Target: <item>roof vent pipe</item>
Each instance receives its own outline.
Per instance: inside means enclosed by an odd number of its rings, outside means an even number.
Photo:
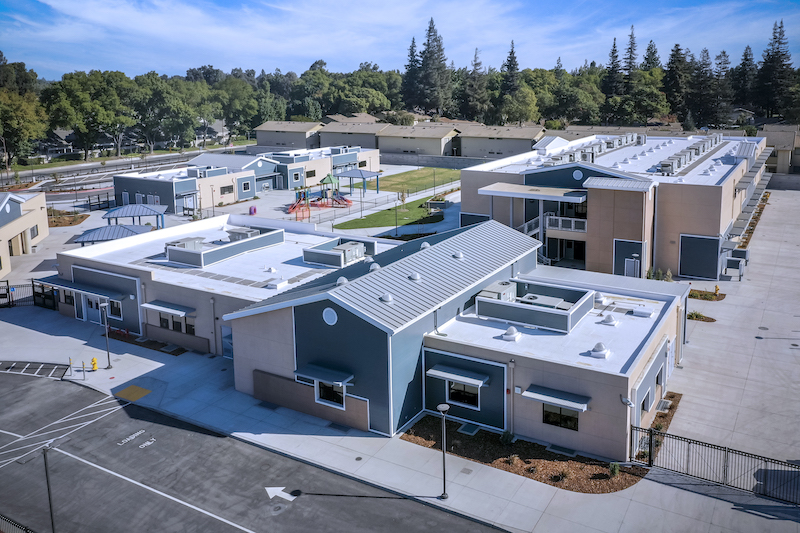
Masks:
[[[411,273],[408,277],[409,280],[414,281],[421,281],[421,276],[419,273],[415,272],[413,273]]]
[[[465,259],[464,258],[464,256],[462,252],[458,251],[453,254],[453,258],[461,260]]]
[[[369,268],[369,272],[371,272],[379,270],[382,267],[377,263],[373,263]]]
[[[393,302],[393,298],[391,294],[387,292],[388,293],[385,293],[379,298],[381,302],[387,303],[391,303]]]
[[[348,279],[346,277],[342,276],[337,279],[336,284],[338,286],[344,285],[344,284],[348,283]]]
[[[592,349],[589,353],[590,357],[601,359],[606,359],[610,354],[609,350],[602,342],[598,342]]]
[[[421,251],[423,249],[429,248],[431,245],[426,241],[427,242],[423,242],[420,247]]]
[[[517,342],[521,336],[521,334],[514,326],[510,326],[502,336],[502,340],[509,341]]]
[[[619,324],[619,322],[613,315],[609,314],[605,316],[601,322],[601,324],[610,326],[615,327]]]

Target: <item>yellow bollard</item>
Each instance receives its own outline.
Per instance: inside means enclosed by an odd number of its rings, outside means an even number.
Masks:
[[[93,371],[97,371],[98,369],[98,367],[97,358],[92,358],[91,361],[91,370]]]
[[[718,285],[715,285],[715,296],[719,296],[719,293],[720,289]]]

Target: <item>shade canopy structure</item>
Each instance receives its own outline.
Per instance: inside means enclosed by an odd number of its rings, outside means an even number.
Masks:
[[[164,228],[164,213],[168,210],[168,205],[134,204],[128,204],[108,211],[108,212],[101,217],[108,220],[110,226],[113,219],[117,225],[120,218],[131,218],[134,223],[138,218],[138,225],[141,225],[141,217],[154,216],[156,219],[156,228]]]
[[[478,189],[478,195],[494,196],[512,198],[519,198],[535,200],[554,201],[569,203],[582,203],[586,201],[588,191],[572,189],[551,187],[543,187],[527,185],[523,185],[498,182]]]
[[[87,244],[93,244],[99,242],[105,242],[148,232],[154,229],[150,226],[126,225],[109,225],[104,227],[94,228],[86,231],[81,235],[75,239],[75,243],[80,243],[82,247]]]
[[[362,187],[365,194],[366,192],[366,184],[367,180],[374,178],[376,179],[376,190],[378,194],[380,192],[379,183],[380,185],[379,179],[380,173],[359,169],[353,169],[338,173],[336,176],[340,178],[345,177],[350,178],[350,188],[352,193],[353,185],[353,179],[362,179]]]
[[[100,297],[104,299],[120,301],[128,296],[114,290],[101,288],[86,284],[71,281],[60,278],[56,275],[38,279],[37,282],[43,285],[59,289],[68,290],[79,293]]]

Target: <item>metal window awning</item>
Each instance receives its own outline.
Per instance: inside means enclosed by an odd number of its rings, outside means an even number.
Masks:
[[[735,241],[729,240],[724,240],[721,246],[723,252],[724,251],[731,251],[735,249],[739,246],[739,243]]]
[[[307,364],[298,368],[294,373],[297,376],[339,386],[344,386],[354,379],[354,375],[346,372],[339,371],[313,364]]]
[[[199,189],[194,189],[190,190],[187,190],[175,193],[175,198],[181,198],[198,194],[200,192]]]
[[[128,296],[122,294],[117,291],[96,287],[86,284],[64,280],[55,275],[48,277],[39,279],[34,281],[42,284],[56,288],[87,294],[120,301]]]
[[[536,385],[531,385],[526,391],[522,393],[522,396],[550,405],[569,409],[582,412],[586,412],[591,398],[589,397]]]
[[[533,186],[529,185],[523,185],[498,182],[478,189],[479,195],[529,199],[536,200],[555,201],[569,203],[581,203],[586,201],[587,195],[587,191],[562,188]]]
[[[154,301],[148,302],[141,305],[142,308],[180,317],[187,317],[185,316],[194,317],[196,314],[196,309],[155,299]]]
[[[430,377],[454,382],[479,388],[488,384],[489,380],[489,376],[444,365],[438,364],[426,371],[426,376]]]

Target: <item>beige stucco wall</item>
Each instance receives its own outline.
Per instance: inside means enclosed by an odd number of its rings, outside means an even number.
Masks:
[[[359,165],[359,169],[375,172],[378,172],[380,169],[380,154],[379,150],[375,149],[376,150],[364,150],[358,153],[358,162],[366,161],[366,166],[363,167]]]
[[[511,205],[508,198],[495,198],[492,203],[492,197],[478,194],[478,189],[499,182],[510,183],[524,185],[524,176],[515,174],[468,170],[461,170],[461,212],[488,215],[492,209],[494,219],[504,224],[509,225]],[[515,224],[521,225],[524,219],[524,205],[522,200],[518,200],[514,205]]]
[[[366,149],[374,149],[378,148],[377,138],[374,133],[344,133],[328,132],[320,131],[320,143],[321,147],[338,146],[359,146]]]
[[[528,139],[506,139],[496,138],[492,139],[484,137],[468,137],[460,136],[461,150],[460,156],[467,157],[480,157],[493,159],[497,159],[519,154],[530,152],[535,141]]]
[[[257,144],[261,146],[279,147],[283,147],[287,150],[314,148],[318,147],[319,143],[318,141],[319,137],[313,132],[284,132],[256,131],[257,140]]]
[[[614,239],[637,241],[648,241],[648,256],[650,255],[652,247],[652,227],[647,222],[648,215],[652,220],[652,214],[654,198],[648,192],[607,190],[603,189],[589,189],[587,201],[586,270],[608,273],[613,273]],[[650,265],[649,257],[645,257],[642,261],[641,270],[644,274]]]
[[[209,209],[222,203],[224,205],[236,202],[238,199],[238,190],[236,180],[242,177],[255,175],[253,170],[231,173],[225,175],[202,178],[197,179],[198,189],[199,190],[198,197],[199,206],[204,209]],[[226,186],[233,186],[233,192],[226,194],[221,194],[221,188]]]
[[[18,218],[0,228],[0,278],[4,278],[11,273],[11,263],[8,242],[11,242],[14,255],[21,255],[31,253],[31,247],[36,245],[49,235],[49,230],[45,194],[40,193],[21,204],[22,215]],[[31,238],[31,230],[34,226],[38,226],[38,236]]]
[[[293,308],[288,308],[236,319],[228,323],[232,328],[235,348],[234,363],[235,389],[251,395],[254,393],[253,370],[259,370],[293,380],[295,367],[294,356]]]
[[[304,166],[305,176],[305,186],[315,186],[319,184],[321,180],[325,178],[328,174],[332,172],[331,160],[328,156],[323,158],[311,160],[300,163],[298,163]],[[314,172],[313,177],[308,177],[310,171]]]
[[[437,138],[403,137],[378,136],[378,145],[381,151],[387,153],[413,153],[425,155],[444,155],[445,148],[452,141],[452,137],[449,137],[441,139]]]

